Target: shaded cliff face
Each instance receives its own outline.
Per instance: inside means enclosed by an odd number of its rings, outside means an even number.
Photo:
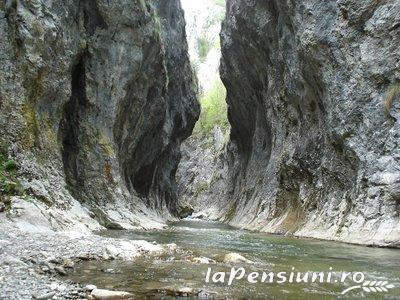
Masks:
[[[183,14],[179,1],[104,1],[100,0],[55,2],[37,0],[28,2],[12,1],[0,5],[1,58],[0,91],[0,129],[2,146],[20,165],[19,174],[28,197],[46,198],[47,206],[69,208],[76,199],[90,208],[105,225],[121,221],[136,225],[140,214],[153,214],[148,207],[167,216],[175,213],[174,205],[176,198],[174,175],[180,157],[179,150],[181,141],[189,136],[199,113],[196,97],[196,82],[191,70],[188,57]]]
[[[400,27],[400,3],[396,1],[333,1],[248,1],[228,0],[226,18],[221,32],[222,48],[221,76],[227,89],[228,117],[232,127],[229,146],[229,185],[227,199],[224,203],[226,215],[232,224],[265,231],[356,242],[398,245],[400,238],[400,148],[399,87]]]

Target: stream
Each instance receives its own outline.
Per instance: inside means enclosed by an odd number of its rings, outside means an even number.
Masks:
[[[100,288],[129,291],[140,299],[179,299],[179,297],[168,296],[164,291],[176,288],[188,287],[204,291],[203,296],[208,294],[217,299],[338,299],[400,299],[400,250],[395,249],[375,248],[309,239],[301,239],[239,230],[224,224],[195,220],[184,220],[171,224],[166,230],[150,231],[127,231],[111,230],[100,233],[104,236],[161,243],[176,243],[183,251],[178,251],[172,254],[139,258],[133,262],[113,261],[86,261],[78,264],[70,278],[82,284],[95,284]],[[299,272],[320,272],[331,273],[333,278],[330,283],[311,282],[311,276],[308,283],[290,283],[266,282],[249,283],[246,276],[252,272],[258,272],[260,282],[262,273],[294,272]],[[350,291],[345,295],[339,295],[344,289],[357,285],[351,275],[343,282],[335,282],[335,278],[341,278],[342,271],[349,272],[363,272],[366,281],[371,281],[370,286],[376,286],[376,282],[389,281],[382,285],[395,284],[394,288],[379,291],[375,288],[364,291],[360,288]],[[244,267],[246,274],[242,279],[233,281],[230,287],[227,283],[230,274],[227,273],[224,283],[212,281],[212,276],[217,272],[230,272],[231,267]],[[239,253],[255,263],[228,264],[223,262],[224,255],[232,252]],[[205,257],[215,260],[215,263],[201,264],[190,261],[193,257]],[[209,283],[205,282],[207,273],[210,272]],[[204,299],[201,297],[192,297],[192,299]],[[104,272],[112,269],[112,273]]]

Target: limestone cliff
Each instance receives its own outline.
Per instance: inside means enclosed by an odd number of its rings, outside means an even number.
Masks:
[[[0,136],[3,152],[18,163],[18,177],[24,190],[12,199],[15,206],[30,207],[46,212],[47,221],[56,227],[62,227],[66,219],[98,226],[86,216],[92,216],[103,225],[110,227],[127,227],[146,223],[146,220],[159,220],[175,214],[176,191],[174,176],[180,156],[179,148],[182,140],[189,136],[200,111],[196,98],[196,82],[189,63],[183,13],[178,0],[167,1],[157,0],[150,1],[132,0],[128,1],[76,0],[50,2],[43,0],[22,1],[12,0],[0,2],[0,108]],[[73,211],[70,215],[61,213],[66,210]]]
[[[252,229],[360,243],[400,246],[400,113],[400,2],[395,0],[375,1],[360,1],[346,0],[332,1],[228,0],[226,18],[221,32],[222,52],[221,76],[227,89],[228,115],[232,128],[228,147],[229,161],[229,188],[224,202],[219,202],[231,224]]]

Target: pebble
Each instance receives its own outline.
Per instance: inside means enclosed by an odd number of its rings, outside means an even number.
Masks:
[[[51,290],[56,291],[63,292],[68,288],[65,285],[59,284],[57,282],[53,282],[50,286]]]
[[[97,287],[96,285],[86,285],[84,288],[84,290],[90,292],[98,288]]]
[[[103,272],[105,273],[112,274],[116,274],[117,272],[113,269],[109,268],[111,269],[104,269]]]
[[[60,275],[63,276],[67,276],[67,273],[63,267],[60,267],[58,266],[53,269]]]
[[[63,263],[63,267],[66,268],[73,269],[75,265],[75,263],[70,259],[64,259]]]
[[[205,257],[195,257],[191,259],[191,262],[201,264],[205,264],[216,263],[216,261],[212,259]]]
[[[54,292],[50,292],[50,293],[39,295],[36,294],[32,295],[32,298],[38,300],[44,300],[51,299],[57,294]]]

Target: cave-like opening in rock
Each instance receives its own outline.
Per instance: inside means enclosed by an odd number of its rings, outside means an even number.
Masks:
[[[63,114],[59,129],[60,138],[62,143],[62,156],[67,185],[74,190],[78,185],[83,186],[84,179],[83,170],[79,165],[79,157],[81,134],[81,120],[86,110],[88,103],[86,92],[85,58],[85,55],[81,55],[71,70],[71,96],[68,102],[64,105]]]

